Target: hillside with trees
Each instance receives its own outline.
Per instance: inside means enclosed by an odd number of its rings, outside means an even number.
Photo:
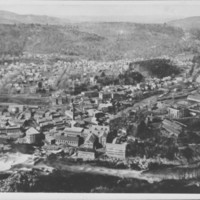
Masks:
[[[180,73],[180,68],[179,68],[169,59],[151,59],[147,60],[141,61],[131,63],[130,67],[131,69],[135,69],[139,71],[140,73],[144,74],[144,73],[148,75],[154,76],[159,78],[163,78],[163,77],[176,75]]]
[[[142,58],[156,57],[164,55],[174,56],[185,51],[185,44],[182,38],[185,35],[181,29],[164,25],[124,23],[90,23],[70,24],[62,26],[58,25],[25,24],[0,24],[0,55],[10,54],[13,55],[19,55],[25,52],[33,54],[54,54],[58,53],[61,55],[66,55],[94,60],[115,60],[127,58],[128,59],[132,59],[135,57],[144,57]]]
[[[186,30],[196,29],[200,29],[200,18],[199,16],[195,16],[193,17],[189,17],[182,19],[175,20],[168,22],[169,25],[174,27],[178,27],[183,29]]]

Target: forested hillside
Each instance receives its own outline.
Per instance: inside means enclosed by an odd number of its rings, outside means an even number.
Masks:
[[[77,56],[93,60],[113,60],[126,58],[131,59],[135,57],[141,57],[145,58],[154,57],[165,55],[173,56],[188,50],[185,41],[183,40],[184,34],[181,29],[163,25],[146,24],[122,23],[81,23],[79,24],[69,24],[64,26],[54,25],[28,24],[18,24],[12,25],[0,24],[0,54],[11,54],[18,55],[24,52],[48,54],[51,53],[58,53],[73,56]]]

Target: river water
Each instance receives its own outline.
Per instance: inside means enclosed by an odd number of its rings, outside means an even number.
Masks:
[[[126,170],[116,169],[110,169],[108,168],[76,163],[72,163],[68,160],[63,159],[59,156],[54,156],[54,159],[42,159],[38,164],[34,165],[34,161],[35,157],[32,153],[33,149],[29,146],[25,146],[21,145],[17,146],[14,145],[12,149],[6,152],[1,153],[0,158],[0,171],[5,172],[8,170],[15,170],[14,166],[19,166],[23,170],[29,165],[30,167],[37,168],[48,166],[55,168],[57,171],[45,176],[41,176],[37,191],[44,192],[116,192],[174,192],[172,193],[181,192],[192,192],[199,193],[200,191],[200,170],[198,166],[186,167],[163,168],[159,170],[145,172],[125,169]]]

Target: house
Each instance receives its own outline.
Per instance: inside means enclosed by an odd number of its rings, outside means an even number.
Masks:
[[[58,104],[57,99],[58,98],[52,97],[51,100],[52,105],[55,106]]]
[[[6,134],[9,138],[14,139],[18,138],[22,136],[23,136],[23,134],[21,130],[21,127],[19,126],[9,126],[11,127],[0,128],[0,133],[2,134]]]
[[[82,106],[82,110],[85,111],[89,110],[90,109],[97,109],[98,107],[98,105],[90,103],[91,104],[83,104]]]
[[[87,112],[88,116],[91,117],[95,116],[96,113],[100,113],[101,112],[95,109],[88,109]]]
[[[79,146],[81,141],[80,142],[80,137],[76,136],[71,136],[59,135],[61,136],[56,136],[56,143],[59,144],[63,144],[61,145],[66,144],[67,144],[71,146],[77,147]]]
[[[9,112],[22,112],[24,110],[24,106],[23,105],[13,104],[9,104],[8,109]]]
[[[2,113],[3,116],[7,117],[11,117],[11,115],[7,110],[3,110]]]
[[[84,129],[82,135],[82,136],[84,139],[90,134],[92,134],[92,130],[88,129]]]
[[[95,101],[86,97],[82,99],[84,100],[79,104],[79,107],[81,111],[85,111],[91,109],[97,109],[98,105]]]
[[[119,91],[121,92],[113,92],[111,98],[117,100],[124,100],[126,96],[126,95],[124,91]]]
[[[53,97],[52,95],[51,100],[53,106],[66,104],[70,102],[70,100],[71,100],[69,96],[61,95],[56,96],[58,95],[54,96]]]
[[[7,134],[7,130],[6,127],[0,127],[0,134]]]
[[[110,92],[101,92],[103,91],[99,92],[99,98],[102,100],[108,100],[112,98],[112,93]]]
[[[70,111],[72,110],[67,110],[66,109],[65,114],[69,119],[74,119],[74,112]]]
[[[32,116],[32,115],[31,111],[27,109],[27,110],[24,111],[19,113],[18,114],[16,117],[18,120],[29,120]]]
[[[84,122],[89,125],[98,125],[98,121],[97,121],[96,117],[87,117],[83,119]]]
[[[127,155],[127,143],[117,144],[110,143],[106,143],[106,155],[109,157],[113,157],[121,159],[125,159]]]
[[[31,87],[30,88],[30,93],[35,94],[37,90],[37,87],[33,86]]]
[[[95,77],[90,77],[89,80],[91,85],[95,85],[96,83],[96,81]]]
[[[98,137],[97,136],[93,134],[90,134],[85,138],[84,145],[83,144],[84,148],[93,149],[95,149],[98,142]]]
[[[78,151],[77,157],[80,158],[84,159],[85,160],[94,160],[96,157],[96,152],[94,150],[88,149],[79,148]]]
[[[65,123],[65,118],[63,117],[59,117],[61,118],[55,118],[52,120],[54,123],[54,125],[59,124],[63,123],[61,124]]]
[[[104,112],[108,112],[109,108],[112,108],[113,107],[112,103],[100,103],[98,107],[98,110],[100,110]]]
[[[160,101],[158,101],[156,105],[158,109],[164,109],[168,107],[169,105],[167,103]]]
[[[40,143],[41,139],[41,136],[39,131],[32,127],[30,128],[26,131],[26,140],[28,144],[36,144]]]
[[[58,119],[62,117],[62,114],[60,113],[51,113],[50,116],[51,119]]]
[[[88,135],[93,134],[98,137],[98,142],[104,147],[105,147],[107,139],[107,135],[108,135],[110,128],[109,130],[109,126],[107,126],[93,125],[88,128],[90,129],[85,129],[83,133],[83,135]]]
[[[47,119],[52,119],[52,114],[51,116],[52,112],[48,110],[44,113],[44,117]]]
[[[104,148],[106,146],[107,138],[108,133],[106,132],[101,132],[99,136],[98,134],[99,142]]]
[[[100,132],[104,132],[108,133],[110,131],[110,127],[108,126],[95,125],[91,125],[90,128],[90,130]]]
[[[43,128],[47,126],[53,127],[54,126],[54,122],[52,120],[43,118],[41,119],[37,119],[36,121],[40,128]]]
[[[52,136],[48,134],[46,134],[45,136],[45,140],[49,143],[47,144],[52,144],[50,145],[55,144],[55,138]]]
[[[45,116],[45,112],[41,110],[37,110],[34,114],[34,119],[36,120],[44,117]]]
[[[92,91],[87,91],[80,93],[86,97],[93,98],[94,97],[98,97],[99,95],[99,94],[98,90],[90,90]]]
[[[64,130],[65,134],[68,136],[82,136],[83,132],[84,129],[79,127],[66,127]]]
[[[59,96],[57,99],[57,103],[58,105],[62,105],[64,102],[64,100],[62,96]]]
[[[27,121],[28,120],[32,117],[32,114],[30,110],[27,110],[23,112],[24,117]]]
[[[97,136],[100,144],[104,147],[107,140],[107,136],[110,130],[110,127],[109,126],[91,125],[93,126],[89,127],[90,133],[91,133]]]
[[[19,137],[16,141],[16,143],[17,143],[21,144],[26,143],[26,138],[24,137],[20,138]]]
[[[64,130],[66,126],[66,122],[64,120],[56,119],[58,120],[53,120],[54,124],[54,128],[55,126],[57,130]]]
[[[74,136],[76,137],[72,136],[67,136],[67,141],[68,145],[72,146],[77,147],[80,145],[81,141],[79,136]]]
[[[174,105],[175,106],[171,107],[168,108],[168,112],[169,118],[175,119],[179,119],[184,117],[188,117],[187,116],[189,113],[187,109],[185,107]]]

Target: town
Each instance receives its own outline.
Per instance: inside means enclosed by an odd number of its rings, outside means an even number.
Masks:
[[[25,0],[15,1],[0,1],[0,187],[1,199],[8,199],[12,192],[30,193],[28,198],[36,196],[42,197],[41,193],[46,193],[53,198],[54,192],[57,199],[67,199],[68,193],[70,198],[75,194],[75,198],[88,199],[94,195],[85,193],[108,193],[102,196],[113,198],[114,192],[118,198],[126,192],[128,198],[135,199],[134,193],[142,193],[138,196],[146,199],[151,198],[151,193],[162,195],[166,198],[172,198],[171,194],[181,193],[197,195],[200,191],[200,22],[200,11],[198,2],[179,2],[127,1],[64,1]],[[188,194],[183,197],[188,198]]]
[[[114,167],[137,169],[148,169],[156,165],[173,165],[186,164],[198,160],[200,148],[199,144],[200,138],[200,98],[198,73],[192,68],[192,59],[183,57],[188,61],[174,60],[174,63],[178,66],[185,64],[185,69],[178,74],[161,77],[151,76],[145,77],[138,69],[138,62],[144,62],[144,59],[131,60],[121,60],[113,62],[102,62],[82,60],[73,62],[59,61],[51,63],[45,55],[37,55],[36,57],[44,60],[44,63],[27,63],[20,61],[2,62],[0,70],[1,74],[0,90],[1,88],[0,103],[0,136],[2,143],[9,142],[21,145],[25,144],[37,147],[47,155],[57,152],[61,152],[75,162],[79,160],[89,163],[95,162],[99,165],[112,166],[107,163],[112,163]],[[167,58],[163,57],[158,59],[164,60]],[[1,145],[3,151],[5,145]]]

